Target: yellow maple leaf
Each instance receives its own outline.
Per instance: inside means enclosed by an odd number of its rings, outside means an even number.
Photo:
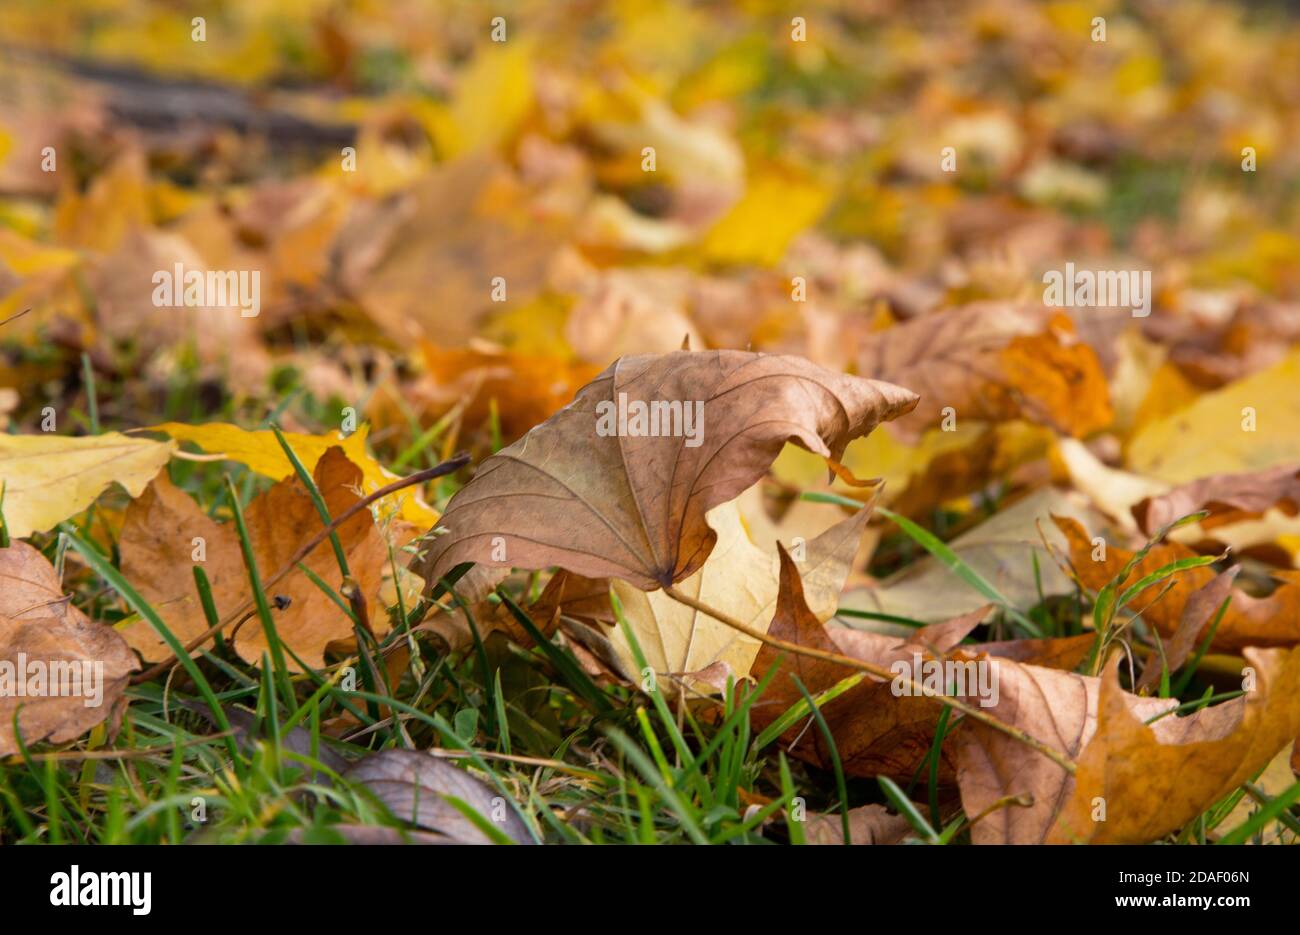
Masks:
[[[194,426],[173,422],[148,427],[150,431],[164,432],[177,441],[191,441],[210,453],[220,453],[227,459],[242,463],[257,473],[278,480],[292,476],[295,470],[271,430],[249,431],[227,423],[210,423]],[[321,456],[332,446],[341,446],[348,459],[362,470],[363,493],[368,494],[398,479],[366,451],[365,443],[369,427],[364,425],[344,439],[336,431],[313,435],[283,432],[286,440],[306,469],[312,472]],[[405,520],[424,529],[431,528],[440,515],[408,488],[378,501]]]
[[[773,265],[782,258],[790,241],[818,220],[829,202],[830,192],[817,182],[790,176],[776,171],[763,171],[750,178],[744,196],[709,232],[703,243],[703,252],[709,259],[723,263]]]
[[[444,110],[429,112],[426,120],[432,135],[446,158],[496,146],[511,133],[527,113],[533,102],[533,86],[531,68],[531,43],[520,41],[503,46],[496,44],[480,52],[469,67],[460,77],[452,103]]]
[[[1184,408],[1144,426],[1132,440],[1127,453],[1128,468],[1172,484],[1189,482],[1205,476],[1264,469],[1300,459],[1300,350],[1295,350],[1274,366],[1195,400]]]
[[[3,515],[10,538],[22,538],[49,528],[87,508],[112,481],[120,484],[135,498],[170,458],[176,444],[112,433],[83,437],[73,437],[45,433],[33,435],[0,435],[0,483],[4,484]]]

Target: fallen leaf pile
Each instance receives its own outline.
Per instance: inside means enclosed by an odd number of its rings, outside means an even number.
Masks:
[[[461,3],[277,4],[232,0],[205,18],[156,2],[12,2],[0,9],[0,718],[0,771],[116,755],[143,760],[102,803],[108,766],[81,765],[77,810],[87,823],[148,806],[160,758],[230,806],[218,838],[245,841],[259,822],[289,840],[464,842],[645,839],[1005,843],[1300,842],[1300,233],[1300,17],[1288,4],[1067,2],[712,4],[521,0],[500,16]],[[309,761],[321,828],[282,769],[281,756]],[[94,672],[95,704],[55,679]],[[9,799],[37,787],[0,776]],[[27,800],[16,822],[53,807]]]

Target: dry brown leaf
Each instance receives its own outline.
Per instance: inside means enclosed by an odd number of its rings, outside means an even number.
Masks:
[[[550,356],[477,349],[448,349],[424,341],[421,346],[428,376],[427,407],[431,415],[440,416],[459,402],[466,404],[461,417],[467,427],[485,424],[495,400],[502,440],[513,441],[560,409],[585,384],[598,375],[597,367]]]
[[[30,745],[46,739],[56,743],[68,742],[113,715],[122,701],[130,673],[139,665],[123,638],[112,628],[89,620],[64,593],[53,567],[39,551],[22,541],[0,550],[0,757],[18,751],[13,723],[16,712],[23,742]]]
[[[446,345],[458,345],[470,338],[494,303],[494,278],[500,277],[507,301],[516,302],[531,297],[543,284],[548,264],[563,238],[539,219],[514,206],[523,195],[507,166],[487,157],[469,156],[444,166],[393,199],[358,208],[341,231],[335,245],[343,286],[393,340],[404,345],[417,338],[433,338]]]
[[[1293,464],[1257,472],[1211,476],[1176,487],[1160,496],[1144,499],[1132,507],[1132,512],[1142,529],[1149,534],[1184,516],[1208,509],[1213,514],[1201,523],[1203,528],[1257,517],[1272,507],[1277,507],[1289,516],[1295,516],[1300,510],[1300,470]]]
[[[890,683],[868,677],[823,706],[823,714],[833,735],[846,774],[858,776],[886,775],[908,779],[930,749],[941,706],[922,697],[894,695]],[[964,617],[917,631],[907,643],[894,636],[825,626],[808,608],[796,565],[782,551],[781,592],[768,635],[808,649],[837,653],[864,660],[885,668],[896,662],[910,663],[915,652],[927,652],[927,646],[943,653],[960,641],[988,613],[985,607]],[[775,664],[781,666],[773,681],[751,709],[755,726],[765,727],[803,697],[792,677],[796,677],[814,696],[858,671],[809,656],[790,654],[764,644],[750,670],[753,679],[762,679]],[[827,768],[832,761],[820,731],[804,733],[802,725],[792,728],[782,737],[792,755]],[[940,768],[941,782],[952,782],[952,761],[945,753]]]
[[[978,649],[992,656],[1042,667],[1070,671],[1077,669],[1089,655],[1096,638],[1091,632],[1075,636],[1034,639],[1021,639],[980,643]]]
[[[1300,733],[1300,649],[1248,649],[1243,652],[1256,680],[1248,694],[1184,717],[1166,716],[1149,725],[1144,722],[1152,716],[1134,711],[1118,682],[1118,659],[1112,661],[1103,680],[1096,732],[1079,757],[1074,789],[1065,801],[1050,839],[1057,842],[1136,843],[1156,840],[1181,827],[1255,774]],[[1099,799],[1104,801],[1105,821],[1094,820]]]
[[[1214,388],[1245,378],[1277,363],[1300,338],[1300,307],[1293,303],[1234,299],[1236,307],[1230,318],[1222,321],[1208,321],[1202,316],[1189,316],[1153,321],[1151,327],[1169,348],[1169,355],[1174,364],[1198,385]]]
[[[694,348],[704,345],[687,308],[696,281],[685,270],[653,268],[592,271],[573,284],[576,294],[574,304],[564,322],[563,335],[565,341],[582,360],[602,363],[621,356],[667,352],[682,346],[684,336]]]
[[[979,644],[957,647],[957,642],[979,621],[981,613],[920,630],[907,644],[878,634],[821,629],[793,597],[798,593],[791,580],[790,598],[784,603],[768,633],[801,645],[844,653],[887,668],[899,662],[910,664],[918,651],[927,660],[942,652],[954,660],[992,666],[989,676],[998,693],[986,712],[1070,757],[1078,755],[1094,730],[1100,680],[1055,669],[1017,662],[1008,654],[995,657]],[[940,763],[940,783],[958,782],[966,815],[974,818],[1008,796],[1030,795],[1031,805],[996,808],[973,826],[975,843],[1027,843],[1044,841],[1071,783],[1067,770],[1011,737],[979,722],[965,719],[951,729],[952,745],[945,744]],[[822,708],[847,772],[856,775],[888,774],[908,778],[930,750],[940,708],[933,700],[895,693],[891,684],[867,679]],[[850,671],[819,660],[796,658],[786,663],[812,693],[826,689]],[[769,709],[755,704],[756,721],[762,723],[760,711],[775,717],[800,695],[778,675],[770,690],[776,703]],[[829,762],[817,735],[802,740],[792,753],[825,765]],[[1177,703],[1173,700],[1143,699],[1128,695],[1125,701],[1148,717]],[[754,666],[755,675],[765,672],[779,654],[766,647]],[[1045,658],[1060,658],[1060,647],[1037,648]],[[1077,654],[1083,641],[1074,639],[1066,656]],[[970,704],[981,700],[970,691],[963,698]],[[798,735],[798,727],[785,736],[788,743]]]
[[[122,573],[157,610],[174,634],[185,644],[208,629],[192,578],[198,539],[202,539],[205,556],[202,565],[210,581],[218,615],[223,617],[248,598],[250,588],[234,523],[215,523],[192,499],[161,476],[128,508],[120,540]],[[324,527],[305,487],[295,478],[280,481],[245,507],[245,519],[262,580],[280,569],[295,551]],[[288,606],[271,609],[279,638],[309,666],[322,667],[327,644],[353,639],[353,624],[335,603],[301,571],[294,570],[274,585],[270,595],[288,597]],[[362,510],[336,529],[354,580],[367,604],[370,622],[379,636],[388,630],[388,619],[379,596],[388,555],[386,544],[368,511]],[[362,472],[336,446],[322,454],[313,475],[331,516],[337,516],[357,501]],[[138,619],[123,630],[124,637],[150,662],[167,657],[169,651],[147,622]],[[234,646],[244,660],[257,663],[269,644],[255,613],[234,635]],[[344,582],[327,538],[301,562],[337,591]]]
[[[760,479],[787,440],[838,460],[847,442],[914,407],[916,395],[898,386],[828,372],[797,358],[735,351],[681,352],[619,359],[560,412],[481,465],[475,477],[453,497],[441,521],[447,532],[432,542],[423,577],[435,581],[457,564],[467,561],[534,569],[556,565],[589,578],[617,577],[645,591],[673,584],[699,570],[718,538],[704,519],[710,509],[733,498]],[[614,418],[655,402],[680,404],[677,435],[629,436]]]
[[[852,845],[887,845],[899,843],[913,832],[910,822],[902,815],[889,812],[885,806],[874,803],[848,810],[851,840]],[[808,814],[805,834],[807,843],[813,845],[841,845],[845,844],[841,814],[836,813]]]
[[[908,642],[877,634],[822,627],[804,605],[793,564],[783,567],[783,592],[769,635],[809,648],[842,653],[893,671],[900,662],[910,674],[918,654],[924,660],[943,658],[986,667],[988,691],[981,700],[976,689],[959,696],[1067,756],[1077,755],[1092,732],[1099,693],[1099,680],[1013,660],[1016,655],[1029,659],[1078,659],[1086,639],[1032,641],[1036,647],[1011,649],[1005,644],[957,645],[988,612],[989,608],[917,631]],[[1056,763],[1003,733],[971,719],[962,719],[951,728],[952,743],[943,746],[938,781],[959,784],[967,816],[976,816],[1007,796],[1030,795],[1033,804],[994,811],[975,826],[976,841],[1042,841],[1050,828],[1062,796],[1069,790],[1069,773]],[[932,744],[941,705],[935,701],[896,690],[894,683],[867,678],[822,708],[847,774],[864,776],[884,774],[908,779],[925,759]],[[811,693],[821,692],[852,672],[847,668],[818,659],[788,655],[769,689],[753,708],[756,725],[768,723],[802,696],[787,674],[797,675]],[[818,732],[804,733],[801,724],[782,737],[794,755],[828,767],[830,759]],[[762,677],[783,653],[766,645],[755,662],[753,675]],[[1130,697],[1132,704],[1150,715],[1173,705],[1176,701]]]
[[[133,228],[127,232],[115,250],[91,262],[86,274],[88,288],[95,299],[95,318],[103,343],[111,347],[114,343],[131,342],[142,358],[156,367],[166,366],[168,355],[158,353],[191,343],[199,361],[210,373],[220,373],[240,387],[260,389],[270,369],[270,357],[258,339],[257,317],[246,316],[235,293],[228,297],[226,307],[156,305],[154,298],[157,271],[172,273],[178,263],[186,273],[208,269],[204,261],[185,239],[171,232]]]
[[[1220,652],[1236,652],[1244,647],[1290,645],[1300,641],[1300,571],[1273,571],[1279,585],[1267,597],[1255,597],[1240,590],[1232,590],[1232,600],[1214,635],[1210,649]],[[1133,612],[1141,611],[1143,619],[1167,639],[1176,633],[1188,601],[1214,579],[1216,572],[1205,566],[1186,570],[1148,587],[1133,597],[1127,606]],[[1102,553],[1095,548],[1082,525],[1072,519],[1052,517],[1067,540],[1069,560],[1082,585],[1097,592],[1119,573],[1135,553],[1109,544]],[[1194,557],[1192,550],[1175,542],[1152,547],[1146,557],[1135,566],[1128,579],[1130,584],[1174,561]],[[1194,642],[1199,645],[1205,634],[1201,627]],[[1095,551],[1101,560],[1093,560]]]
[[[1038,306],[1021,306],[1003,302],[981,302],[948,311],[930,314],[865,338],[859,352],[858,373],[917,389],[923,399],[913,415],[899,424],[912,431],[938,423],[950,407],[958,420],[999,421],[1022,417],[1079,437],[1108,424],[1112,416],[1106,379],[1095,352],[1076,338],[1068,318]]]
[[[413,750],[389,749],[367,756],[346,771],[349,780],[366,788],[398,818],[418,827],[448,836],[458,843],[474,844],[491,843],[491,839],[448,798],[453,798],[471,809],[485,820],[505,805],[499,790],[461,768],[436,756]],[[516,844],[531,844],[532,840],[527,827],[514,808],[506,808],[496,827]]]
[[[1042,843],[1048,838],[1062,804],[1072,792],[1073,778],[1064,768],[1011,737],[980,722],[967,719],[955,733],[957,776],[964,811],[971,819],[993,809],[972,827],[972,841],[977,844],[1004,843]],[[988,714],[1018,728],[1072,759],[1078,757],[1096,731],[1101,679],[999,659],[992,660],[998,692],[997,704],[985,709]],[[1175,699],[1142,698],[1120,691],[1115,703],[1143,718],[1150,718],[1177,704]],[[1029,805],[994,806],[1003,798],[1028,794],[1032,800]]]

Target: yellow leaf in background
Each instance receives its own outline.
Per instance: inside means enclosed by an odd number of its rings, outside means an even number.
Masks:
[[[0,229],[0,264],[20,277],[65,270],[77,264],[80,258],[76,251],[51,247],[23,237],[9,230]]]
[[[1151,423],[1136,434],[1126,454],[1129,469],[1173,484],[1186,483],[1205,476],[1264,469],[1300,459],[1300,350],[1294,350],[1277,365],[1202,397],[1171,415]]]
[[[1277,536],[1277,544],[1287,551],[1291,558],[1293,566],[1300,566],[1300,533]]]
[[[1075,34],[1085,33],[1090,27],[1091,19],[1097,8],[1097,4],[1082,3],[1077,0],[1054,0],[1043,5],[1042,14],[1053,27],[1061,32]]]
[[[760,84],[766,75],[769,44],[761,37],[751,36],[726,47],[707,63],[682,80],[674,93],[672,103],[679,112],[687,113],[708,102],[734,100]]]
[[[161,222],[168,222],[178,219],[208,200],[208,196],[183,187],[168,180],[164,179],[150,183],[148,187],[148,195],[154,216]]]
[[[490,317],[483,326],[483,336],[487,339],[501,344],[518,353],[535,354],[539,356],[566,359],[573,357],[573,351],[563,337],[564,325],[573,303],[570,297],[544,292],[530,300],[511,305]]]
[[[183,49],[183,73],[242,84],[252,84],[273,74],[282,65],[284,13],[278,4],[261,4],[268,22],[261,28],[254,28],[257,6],[235,14],[228,10],[221,28],[209,17],[204,41],[197,42],[192,39],[193,28],[190,16],[176,16],[164,8],[150,9],[141,4],[139,13],[106,17],[91,34],[83,53],[111,60],[131,60],[164,74],[177,72],[178,52]],[[272,10],[279,23],[271,24]]]
[[[482,148],[495,146],[512,133],[532,105],[531,44],[515,40],[504,44],[494,43],[478,52],[472,64],[459,79],[453,102],[448,110],[431,112],[432,131],[444,160]]]
[[[748,673],[761,646],[757,641],[657,591],[645,592],[617,578],[612,585],[649,666],[658,674],[697,673],[723,662],[737,679]],[[737,499],[718,506],[708,514],[708,522],[718,535],[718,542],[700,570],[677,585],[682,592],[723,611],[763,632],[770,626],[779,588],[780,568],[778,554],[758,548],[747,535]],[[828,620],[833,614],[868,517],[867,511],[858,511],[806,543],[799,562],[808,607],[820,621]],[[611,633],[611,640],[624,655],[632,672],[632,652],[620,628]]]
[[[29,238],[39,236],[46,229],[46,212],[44,206],[30,201],[6,201],[0,204],[0,225]]]
[[[193,442],[208,452],[222,454],[226,459],[242,463],[257,473],[279,481],[295,474],[293,467],[271,430],[248,431],[227,423],[210,423],[194,426],[169,422],[149,427],[149,431],[166,433],[176,440]],[[336,432],[313,435],[285,432],[284,437],[306,469],[311,473],[321,457],[330,447],[340,446],[350,461],[362,470],[364,493],[368,494],[397,479],[398,475],[385,470],[366,450],[365,443],[369,427],[363,424],[357,431],[342,440]],[[401,518],[424,529],[432,528],[440,514],[420,499],[413,489],[405,489],[379,501],[387,508],[396,511]]]
[[[914,446],[901,441],[886,427],[864,438],[855,439],[846,449],[841,463],[860,479],[879,477],[883,482],[882,503],[903,492],[910,478],[923,472],[928,464],[941,454],[962,449],[974,443],[985,430],[985,424],[969,420],[960,423],[955,431],[947,432],[936,429],[927,431]],[[827,487],[827,468],[824,458],[788,443],[773,464],[772,473],[778,480],[794,486],[816,490]],[[836,481],[835,489],[852,495],[853,490]]]
[[[1131,419],[1130,434],[1138,434],[1146,426],[1169,416],[1189,405],[1198,397],[1199,391],[1181,372],[1175,364],[1165,362],[1152,375],[1147,389]],[[1112,392],[1112,399],[1120,399],[1119,392]]]
[[[581,235],[582,245],[599,248],[603,247],[657,254],[663,254],[683,248],[694,239],[695,231],[689,226],[678,221],[644,217],[620,199],[612,196],[599,196],[593,200],[585,218]]]
[[[424,174],[428,172],[432,161],[431,147],[427,145],[410,146],[386,139],[383,126],[368,125],[362,127],[356,142],[356,157],[358,164],[367,166],[365,173],[349,172],[341,168],[341,161],[336,157],[332,157],[322,165],[321,176],[330,179],[341,178],[351,187],[370,195],[386,196],[412,185]],[[431,110],[426,108],[426,113],[445,111]]]
[[[1144,337],[1137,327],[1129,327],[1115,340],[1116,361],[1108,376],[1109,398],[1114,415],[1110,430],[1126,437],[1133,431],[1139,414],[1168,355],[1166,348]]]
[[[71,437],[48,433],[33,435],[0,435],[0,483],[4,484],[3,512],[8,535],[15,540],[47,529],[87,508],[112,481],[120,484],[135,498],[170,458],[176,444],[110,433],[95,436]]]
[[[115,159],[108,169],[96,177],[84,195],[66,188],[58,201],[54,217],[54,232],[56,241],[69,246],[90,248],[107,252],[117,247],[132,228],[152,226],[148,174],[144,155],[139,150],[128,150]]]
[[[749,180],[744,196],[709,232],[701,246],[706,257],[717,262],[739,264],[751,263],[772,266],[781,260],[790,242],[819,219],[829,202],[831,193],[826,187],[815,182],[773,170],[757,173]]]
[[[1112,76],[1112,86],[1119,97],[1129,97],[1158,85],[1162,78],[1163,69],[1159,58],[1153,54],[1140,54],[1129,58],[1117,68]]]
[[[1255,231],[1248,239],[1231,238],[1218,249],[1192,263],[1189,283],[1194,286],[1213,287],[1228,281],[1245,280],[1268,292],[1279,290],[1289,283],[1300,263],[1300,238],[1289,231],[1271,227]]]
[[[1073,438],[1063,437],[1058,440],[1056,452],[1075,488],[1087,495],[1095,505],[1108,515],[1123,529],[1131,533],[1138,532],[1138,526],[1131,512],[1132,507],[1145,498],[1158,496],[1168,491],[1169,484],[1109,467],[1102,462],[1081,442]]]

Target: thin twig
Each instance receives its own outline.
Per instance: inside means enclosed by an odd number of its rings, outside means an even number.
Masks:
[[[920,684],[875,664],[833,652],[806,647],[764,633],[670,586],[663,589],[666,595],[683,604],[703,613],[752,638],[783,651],[845,666],[891,681],[902,677],[915,694],[930,698],[941,704],[948,705],[1026,745],[1050,759],[1072,774],[1076,771],[1075,762],[1018,728],[1001,721],[960,700],[926,688]]]
[[[448,460],[395,481],[362,498],[343,511],[292,555],[281,568],[263,582],[263,589],[269,589],[291,571],[308,555],[328,538],[331,532],[355,515],[375,502],[399,490],[452,473],[469,463],[469,454],[460,454]],[[252,610],[254,606],[254,598],[249,598],[218,622],[185,645],[186,653],[191,652],[230,624]],[[177,658],[172,657],[131,678],[131,684],[138,684],[152,680],[177,663]]]
[[[0,321],[0,326],[11,322],[29,313],[32,309],[28,307]]]

